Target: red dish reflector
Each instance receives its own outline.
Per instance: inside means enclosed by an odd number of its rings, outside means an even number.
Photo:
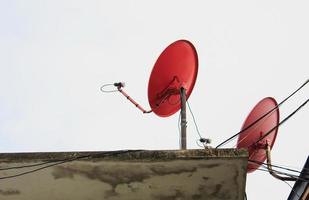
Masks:
[[[189,41],[183,40],[178,40],[167,47],[161,54],[157,60],[152,70],[149,81],[148,86],[148,100],[151,108],[155,114],[161,117],[167,117],[177,112],[180,108],[180,97],[179,92],[181,87],[184,87],[186,90],[186,98],[188,99],[193,89],[196,79],[198,71],[198,58],[197,53],[194,46]]]
[[[253,145],[258,139],[269,131],[274,127],[278,125],[279,121],[279,109],[277,108],[262,119],[254,125],[240,134],[238,140],[237,144],[237,148],[246,148],[249,153],[249,160],[252,160],[260,162],[264,162],[266,159],[266,154],[265,145],[268,144],[272,148],[274,144],[277,135],[278,127],[271,133],[257,144],[258,145]],[[243,125],[241,130],[243,130],[262,116],[274,108],[278,105],[275,99],[270,97],[268,97],[261,100],[253,109],[247,117]],[[250,173],[254,171],[260,167],[260,164],[256,164],[249,161],[247,169],[247,172]]]

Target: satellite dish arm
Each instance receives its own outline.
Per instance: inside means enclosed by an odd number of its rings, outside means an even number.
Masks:
[[[118,83],[114,83],[114,86],[116,86],[118,91],[124,96],[132,103],[140,110],[145,114],[147,113],[151,113],[153,111],[151,110],[148,111],[146,110],[142,107],[134,100],[121,88],[125,86],[125,84],[121,82]]]
[[[282,176],[277,173],[272,169],[271,158],[271,152],[270,145],[267,144],[266,147],[267,163],[267,167],[270,174],[274,177],[280,180],[285,181],[296,181],[299,179],[295,177],[290,177]]]

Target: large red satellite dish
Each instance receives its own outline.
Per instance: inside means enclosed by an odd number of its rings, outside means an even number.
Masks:
[[[193,89],[196,79],[198,71],[198,58],[197,53],[194,46],[189,41],[185,40],[178,40],[167,47],[161,54],[157,60],[154,66],[150,76],[148,87],[148,100],[151,108],[153,112],[159,116],[163,117],[167,117],[177,112],[180,108],[180,88],[182,87],[186,89],[186,98],[188,99]]]
[[[272,149],[277,135],[278,128],[274,129],[271,133],[259,142],[255,144],[260,138],[273,128],[277,126],[279,122],[279,109],[275,109],[254,125],[240,134],[238,140],[237,144],[237,148],[244,148],[248,149],[249,155],[249,160],[257,161],[257,163],[263,163],[266,159],[266,151],[265,147],[268,143]],[[268,97],[263,99],[255,106],[247,117],[243,125],[241,130],[243,130],[262,116],[266,113],[273,109],[278,105],[275,99],[271,97]],[[248,162],[247,172],[249,173],[254,171],[260,167],[260,165],[252,162]]]

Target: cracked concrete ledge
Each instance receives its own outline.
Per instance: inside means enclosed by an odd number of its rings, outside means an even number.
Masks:
[[[79,157],[84,157],[84,159],[90,158],[93,160],[114,160],[131,161],[137,160],[152,161],[156,160],[187,159],[202,159],[225,158],[232,158],[236,157],[241,158],[248,158],[248,152],[244,149],[217,149],[211,148],[209,149],[203,149],[181,150],[131,150],[109,151],[101,151],[69,152],[35,152],[13,153],[0,153],[0,163],[13,162],[23,162],[46,161],[54,161],[68,159],[73,159]]]
[[[53,152],[31,153],[6,153],[0,154],[0,174],[0,178],[13,177],[6,179],[0,179],[0,199],[11,200],[101,200],[105,199],[110,200],[232,200],[244,200],[248,154],[246,150],[228,149],[200,149],[198,150],[135,150],[100,152]],[[36,169],[50,164],[51,166],[38,171]],[[54,161],[66,161],[59,164],[54,165]],[[26,173],[23,176],[15,176]]]

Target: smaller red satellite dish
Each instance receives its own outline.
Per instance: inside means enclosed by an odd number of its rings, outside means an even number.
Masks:
[[[273,109],[275,110],[271,112],[258,122],[254,125],[240,134],[238,139],[237,146],[238,149],[242,148],[246,148],[249,153],[249,160],[257,161],[257,163],[261,163],[265,161],[267,156],[266,155],[266,151],[265,146],[268,144],[272,150],[277,134],[278,128],[274,129],[270,134],[256,144],[255,143],[264,135],[273,128],[277,126],[279,122],[279,109],[274,109],[278,105],[275,99],[271,97],[268,97],[263,99],[255,106],[247,117],[243,125],[241,130],[243,130],[258,119],[271,110]],[[260,164],[249,162],[247,168],[247,172],[250,173],[254,171],[260,167]]]
[[[167,47],[161,54],[157,60],[152,70],[149,81],[148,86],[148,100],[151,108],[154,113],[159,116],[163,117],[167,117],[177,112],[180,108],[180,88],[182,87],[186,89],[186,98],[188,99],[193,89],[196,79],[198,71],[198,58],[196,50],[192,43],[186,40],[178,40]]]

